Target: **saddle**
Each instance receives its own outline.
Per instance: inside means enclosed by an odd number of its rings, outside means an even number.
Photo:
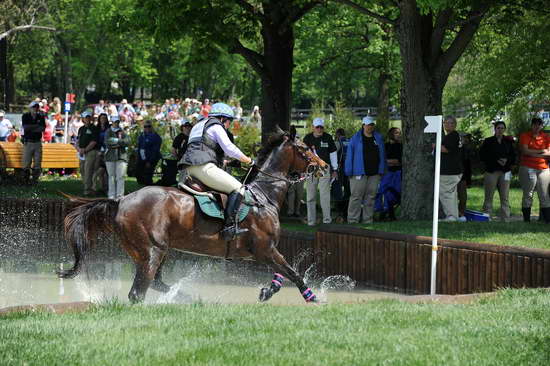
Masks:
[[[192,194],[197,202],[202,212],[208,216],[224,220],[224,211],[227,201],[227,194],[215,190],[209,187],[198,180],[188,175],[183,183],[178,183],[178,188],[183,191]],[[249,192],[246,191],[237,216],[238,222],[243,221],[249,213],[252,202],[252,198]]]

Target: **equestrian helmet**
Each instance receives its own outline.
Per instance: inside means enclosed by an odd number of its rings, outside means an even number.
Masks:
[[[216,117],[225,117],[230,119],[234,119],[234,113],[232,108],[228,105],[224,103],[216,103],[214,104],[213,104],[211,109],[209,113],[209,116]]]

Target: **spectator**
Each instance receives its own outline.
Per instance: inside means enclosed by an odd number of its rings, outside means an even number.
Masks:
[[[93,196],[94,194],[92,187],[93,185],[93,178],[94,170],[99,149],[99,129],[92,122],[92,116],[91,112],[86,111],[82,113],[84,124],[78,131],[78,141],[77,143],[80,160],[80,170],[84,187],[84,196]]]
[[[351,193],[349,202],[347,219],[348,223],[359,223],[362,215],[362,224],[370,224],[373,222],[374,202],[382,174],[385,172],[387,165],[386,159],[385,146],[382,135],[375,130],[376,122],[371,117],[367,116],[362,119],[362,128],[352,136],[349,143],[345,163],[345,172],[346,176],[350,177],[350,187]]]
[[[545,222],[550,222],[550,202],[548,190],[550,182],[550,173],[547,158],[550,157],[549,146],[549,136],[542,131],[544,122],[539,118],[533,118],[531,122],[531,131],[520,134],[520,148],[521,156],[519,174],[520,184],[523,190],[522,205],[522,210],[524,221],[529,222],[530,220],[534,189],[536,188],[540,203],[541,213]]]
[[[40,105],[40,109],[46,116],[49,113],[50,107],[46,99],[45,98],[41,100],[39,104]]]
[[[64,139],[65,128],[65,124],[64,119],[61,119],[57,121],[57,122],[54,129],[54,142],[57,143],[62,143],[64,142],[63,137]]]
[[[183,156],[187,148],[188,138],[189,138],[189,134],[192,128],[191,122],[184,118],[181,122],[180,128],[180,132],[174,139],[172,146],[172,155],[179,161]]]
[[[51,143],[53,137],[55,125],[55,120],[49,120],[46,115],[45,118],[46,127],[43,133],[43,142],[46,143]]]
[[[484,140],[479,153],[481,161],[485,164],[484,185],[485,194],[483,206],[483,212],[492,215],[493,199],[495,189],[498,189],[500,201],[500,218],[504,221],[509,221],[510,217],[509,191],[511,178],[511,167],[515,162],[516,156],[514,147],[512,141],[504,137],[506,126],[505,122],[499,121],[494,123],[495,135]]]
[[[93,185],[92,187],[96,194],[106,195],[108,187],[108,180],[106,166],[104,158],[104,153],[106,149],[105,140],[106,132],[110,129],[110,125],[107,113],[101,113],[98,118],[98,122],[97,126],[99,130],[98,146],[99,146],[94,168],[93,179],[92,177]]]
[[[259,106],[254,106],[253,110],[250,117],[249,122],[252,126],[254,126],[260,130],[261,132],[262,124],[262,118],[260,112]]]
[[[301,217],[301,201],[303,197],[304,183],[303,181],[290,185],[290,186],[287,192],[287,217]],[[289,129],[289,138],[292,140],[299,139],[295,125],[291,125]]]
[[[12,129],[11,133],[9,134],[7,138],[7,142],[16,142],[16,141],[19,136],[19,134],[16,129]]]
[[[205,99],[202,104],[201,107],[199,114],[200,114],[205,117],[208,117],[209,113],[211,109],[211,105],[210,104],[209,99]]]
[[[84,124],[81,119],[81,116],[77,113],[75,113],[75,114],[71,116],[71,120],[69,124],[68,132],[69,136],[69,143],[75,145],[77,141],[78,133],[79,130]]]
[[[234,105],[233,109],[235,116],[235,120],[241,121],[243,110],[238,100],[236,100]]]
[[[23,156],[23,167],[27,181],[30,183],[37,183],[41,173],[42,151],[42,135],[46,127],[45,117],[43,113],[39,112],[39,103],[35,101],[29,104],[30,111],[22,115],[22,126],[24,130],[24,137],[23,141],[24,145]],[[31,177],[31,163],[34,162]]]
[[[459,134],[461,138],[461,155],[463,171],[460,182],[457,187],[459,221],[466,221],[464,214],[466,209],[468,196],[467,195],[467,189],[471,186],[472,180],[472,158],[475,154],[475,152],[471,142],[471,134],[462,132]]]
[[[59,121],[61,118],[62,107],[60,98],[55,96],[51,104],[50,105],[50,110],[53,114],[57,121]]]
[[[152,123],[149,121],[144,122],[144,131],[139,135],[137,148],[138,150],[138,160],[136,170],[136,176],[138,184],[147,185],[152,185],[154,181],[152,181],[155,168],[161,157],[160,149],[162,141],[161,138],[153,129]]]
[[[335,134],[335,144],[337,149],[338,167],[338,179],[333,182],[331,192],[333,200],[337,201],[337,210],[340,212],[341,220],[347,220],[347,211],[349,203],[350,191],[350,186],[349,179],[344,173],[346,155],[349,142],[345,135],[345,130],[342,128],[338,128]]]
[[[402,137],[401,130],[396,127],[392,127],[388,132],[388,137],[386,146],[386,160],[388,167],[387,171],[382,177],[376,204],[376,208],[381,211],[381,220],[387,219],[391,221],[396,220],[395,211],[395,206],[400,203],[401,195],[402,165]]]
[[[7,141],[8,137],[11,133],[13,129],[13,126],[11,122],[6,118],[5,119],[5,115],[4,111],[0,111],[0,142]]]
[[[457,188],[462,176],[463,167],[462,166],[461,141],[459,133],[456,130],[457,122],[454,116],[447,116],[444,121],[444,125],[445,135],[442,140],[441,153],[441,160],[439,194],[440,203],[443,211],[446,216],[442,221],[452,222],[459,221],[458,201]],[[467,221],[462,216],[461,221]]]
[[[127,135],[120,127],[120,121],[115,119],[105,133],[105,146],[106,148],[104,156],[105,163],[108,175],[108,198],[113,199],[120,199],[124,194],[124,189],[128,158],[126,149],[129,143],[129,139]]]
[[[316,211],[316,200],[317,190],[319,187],[320,200],[323,216],[323,223],[332,223],[331,212],[331,200],[330,196],[331,178],[331,173],[327,170],[321,178],[313,177],[307,179],[306,199],[307,201],[307,222],[309,226],[314,226],[317,220]],[[332,178],[336,180],[338,167],[337,162],[337,150],[332,136],[324,131],[324,120],[321,118],[315,118],[313,121],[313,132],[305,136],[303,142],[310,148],[323,160],[330,163],[332,167]]]
[[[99,104],[97,104],[94,108],[94,114],[99,116],[100,115],[103,113],[108,114],[108,108],[104,100],[99,100]]]

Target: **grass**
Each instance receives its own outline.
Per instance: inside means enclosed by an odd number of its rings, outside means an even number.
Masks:
[[[114,302],[80,313],[57,315],[46,313],[15,313],[0,319],[0,352],[3,365],[33,364],[38,365],[317,365],[523,365],[544,365],[550,363],[550,338],[548,331],[550,324],[550,292],[545,289],[529,290],[501,290],[495,296],[467,305],[412,304],[391,300],[380,300],[362,304],[338,304],[323,306],[217,305],[177,305],[129,306]]]

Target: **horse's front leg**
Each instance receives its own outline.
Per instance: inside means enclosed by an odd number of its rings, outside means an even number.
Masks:
[[[263,302],[269,300],[273,295],[279,291],[282,286],[285,276],[297,286],[302,296],[306,302],[318,302],[317,298],[310,288],[307,287],[302,277],[297,273],[295,269],[291,267],[283,256],[275,249],[273,249],[273,254],[271,264],[278,272],[275,273],[269,288],[262,288],[260,292],[259,300]]]

